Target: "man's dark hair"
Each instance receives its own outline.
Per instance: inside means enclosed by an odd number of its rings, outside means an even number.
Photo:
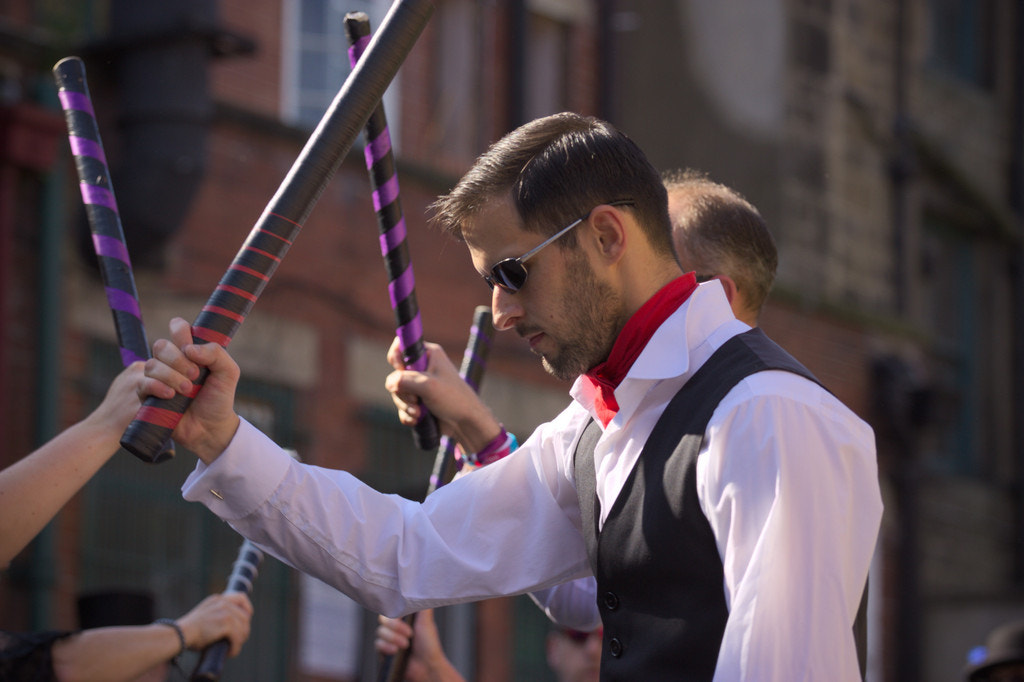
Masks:
[[[672,253],[671,228],[667,208],[667,195],[658,173],[637,145],[625,135],[606,122],[572,113],[560,113],[535,120],[516,129],[491,146],[447,195],[441,197],[431,206],[433,222],[454,237],[461,238],[463,227],[485,204],[508,193],[526,230],[549,235],[601,204],[619,200],[633,201],[623,210],[631,210],[657,252]],[[570,232],[558,242],[565,248],[575,245],[575,235]]]

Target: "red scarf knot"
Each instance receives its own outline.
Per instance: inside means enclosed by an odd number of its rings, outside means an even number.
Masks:
[[[697,286],[694,273],[687,273],[664,286],[649,299],[629,319],[617,338],[607,359],[588,372],[584,376],[595,390],[595,411],[605,427],[618,412],[618,405],[614,392],[654,333],[690,296]]]

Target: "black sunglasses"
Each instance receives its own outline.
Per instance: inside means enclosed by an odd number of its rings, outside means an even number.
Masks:
[[[575,227],[588,219],[593,209],[586,214],[574,221],[526,253],[516,258],[507,258],[500,261],[491,268],[491,275],[483,275],[484,279],[491,289],[496,285],[510,293],[516,293],[525,285],[528,274],[524,263],[544,248],[558,239]],[[620,200],[605,204],[611,206],[633,205],[633,200]]]

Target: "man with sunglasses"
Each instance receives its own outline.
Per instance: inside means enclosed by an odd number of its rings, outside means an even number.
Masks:
[[[716,280],[722,288],[737,319],[755,328],[774,281],[778,260],[774,239],[758,209],[737,191],[711,179],[703,172],[688,168],[671,170],[661,174],[668,196],[668,205],[677,256],[684,272],[695,272],[698,282]],[[473,431],[496,435],[483,451],[489,452],[488,463],[505,457],[513,451],[502,436],[502,426],[474,391],[468,390],[456,367],[439,345],[427,343],[430,365],[425,372],[406,370],[397,338],[389,350],[388,359],[396,371],[387,381],[401,419],[410,427],[419,419],[421,396],[433,404],[444,402],[444,412],[456,411],[466,415],[462,422],[474,422]],[[555,623],[590,630],[600,622],[596,601],[596,582],[590,577],[530,594],[538,605]],[[412,638],[412,629],[401,619],[391,619],[381,616],[376,648],[386,655],[392,655]],[[457,451],[461,476],[481,465],[478,454]],[[460,406],[451,405],[452,401],[462,401]]]
[[[698,281],[718,280],[737,319],[755,327],[774,280],[778,259],[774,240],[758,210],[738,192],[691,168],[663,173],[677,256],[684,272],[709,273],[696,275]],[[495,442],[501,441],[501,425],[474,391],[467,389],[455,366],[439,345],[427,344],[430,367],[424,372],[405,370],[401,350],[396,338],[387,357],[397,371],[387,380],[394,393],[396,406],[408,425],[414,424],[420,413],[420,392],[436,404],[440,399],[465,401],[464,413],[476,412],[479,432],[495,433]],[[559,628],[549,635],[547,644],[549,663],[555,671],[578,662],[601,637],[593,635],[601,630],[591,630],[599,621],[595,578],[589,577],[530,594],[536,603],[555,622],[585,629]],[[414,635],[417,643],[410,655],[407,682],[433,679],[457,682],[462,680],[445,655],[429,609],[417,615],[414,629],[402,619],[380,616],[374,645],[379,654],[390,656],[411,645]],[[466,462],[480,459],[473,453],[460,453],[460,476],[476,468]],[[494,462],[512,453],[510,447],[501,447],[492,454]],[[409,403],[397,396],[412,393],[416,396]],[[567,670],[560,679],[574,679],[572,672]],[[600,648],[593,660],[599,663]]]
[[[443,604],[532,591],[595,574],[604,631],[603,680],[854,680],[860,677],[851,629],[877,536],[881,507],[872,430],[786,354],[733,316],[720,287],[702,287],[682,272],[673,250],[666,194],[657,172],[633,142],[605,122],[569,113],[531,121],[490,147],[450,193],[435,203],[435,223],[467,244],[474,267],[491,283],[494,326],[523,336],[551,374],[573,381],[571,405],[528,437],[515,454],[441,488],[421,504],[377,493],[347,474],[302,465],[235,414],[232,403],[239,370],[222,346],[192,344],[187,320],[172,320],[170,341],[154,344],[154,360],[147,365],[146,392],[168,399],[207,366],[211,375],[173,435],[202,459],[184,487],[186,499],[200,501],[238,530],[296,567],[337,587],[371,609],[390,617]],[[459,415],[434,413],[469,448],[483,447],[493,434],[460,433]]]

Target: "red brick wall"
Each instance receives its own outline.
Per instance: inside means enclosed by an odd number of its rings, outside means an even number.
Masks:
[[[841,400],[863,418],[869,420],[871,416],[870,378],[871,374],[870,338],[863,327],[836,319],[824,314],[810,314],[785,304],[769,303],[763,313],[759,324],[765,332],[813,372],[823,384]]]
[[[284,19],[281,4],[273,2],[255,3],[238,0],[219,0],[221,24],[226,28],[256,40],[256,50],[253,55],[243,58],[229,58],[216,61],[211,71],[211,87],[218,97],[233,104],[267,115],[276,116],[280,111],[282,64],[282,27]]]

